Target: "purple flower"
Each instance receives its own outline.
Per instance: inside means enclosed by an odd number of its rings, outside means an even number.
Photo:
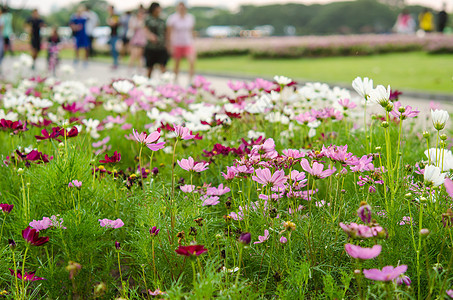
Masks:
[[[53,215],[49,218],[44,216],[42,220],[33,220],[33,221],[29,223],[29,226],[39,231],[45,230],[52,227],[65,229],[67,228],[63,226],[63,221],[65,221],[61,218],[57,221],[57,216]]]
[[[82,184],[82,182],[77,180],[75,180],[71,181],[68,185],[68,187],[70,187],[81,188]]]
[[[411,284],[411,279],[406,275],[399,275],[401,276],[397,277],[395,281],[397,285],[401,285],[405,284],[406,286],[410,286]]]
[[[446,291],[447,295],[451,298],[453,298],[453,290],[451,289]]]
[[[362,248],[362,247],[351,244],[347,243],[349,244],[345,244],[345,249],[348,254],[352,257],[358,259],[366,260],[367,259],[372,259],[376,257],[381,253],[382,247],[381,245],[375,245],[371,248]]]
[[[364,269],[363,272],[364,276],[369,279],[377,281],[389,281],[393,280],[398,277],[402,274],[406,272],[407,268],[407,265],[401,265],[395,268],[392,266],[386,266],[381,269],[383,270],[375,269]]]
[[[45,278],[37,277],[35,276],[35,272],[24,272],[26,276],[22,277],[22,273],[21,270],[17,270],[16,273],[14,270],[10,269],[9,269],[11,273],[12,277],[13,275],[14,277],[17,272],[17,278],[22,280],[22,279],[26,281],[33,281],[46,280]]]
[[[39,246],[40,246],[48,242],[49,241],[49,237],[39,237],[39,233],[36,229],[32,229],[29,225],[26,229],[22,230],[22,235],[26,242],[32,245]]]
[[[151,237],[156,237],[158,234],[160,230],[161,229],[159,229],[155,226],[153,226],[153,227],[149,229],[149,234],[150,232]]]
[[[241,244],[247,245],[250,244],[251,240],[251,234],[248,232],[244,233],[241,233],[241,234],[238,240]]]
[[[99,219],[100,225],[101,227],[112,228],[120,228],[124,226],[124,224],[122,220],[118,218],[119,219],[114,220],[104,219]]]
[[[362,221],[363,222],[367,224],[369,224],[371,221],[371,206],[365,203],[364,201],[363,205],[361,205],[357,211],[358,215]]]
[[[286,244],[288,242],[287,238],[283,236],[282,236],[279,241],[281,242],[279,243]]]
[[[115,241],[115,246],[116,250],[121,250],[121,247],[119,242],[117,241]]]
[[[264,236],[258,236],[259,241],[254,242],[254,244],[259,244],[264,242],[269,239],[269,232],[266,228],[266,230],[264,230]]]

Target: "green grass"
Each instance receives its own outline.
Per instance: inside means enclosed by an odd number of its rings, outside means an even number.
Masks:
[[[367,76],[373,78],[375,84],[391,85],[394,89],[430,91],[441,93],[453,93],[453,62],[452,55],[431,55],[421,52],[412,52],[410,53],[400,53],[370,56],[350,57],[311,58],[303,59],[281,59],[255,60],[246,56],[207,58],[199,59],[196,67],[198,71],[207,72],[213,72],[230,75],[249,75],[265,77],[271,77],[277,74],[287,76],[297,80],[306,80],[350,84],[355,77],[359,76],[363,77]]]

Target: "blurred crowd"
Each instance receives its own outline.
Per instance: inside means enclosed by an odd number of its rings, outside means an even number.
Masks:
[[[446,11],[446,4],[444,3],[441,11],[437,13],[437,16],[430,10],[426,8],[418,15],[418,24],[414,17],[409,11],[408,9],[403,9],[401,13],[398,16],[394,28],[395,33],[407,34],[423,34],[438,31],[436,32],[442,33],[445,31],[448,20],[448,15]]]
[[[153,2],[147,9],[141,5],[135,10],[120,14],[113,5],[109,6],[106,22],[109,28],[109,36],[108,43],[112,60],[112,70],[119,68],[119,60],[128,58],[127,65],[132,73],[140,74],[145,73],[150,78],[155,67],[165,73],[169,59],[174,59],[174,72],[177,81],[181,59],[187,59],[189,66],[189,80],[193,78],[196,55],[193,38],[194,34],[195,19],[193,15],[189,13],[186,1],[180,0],[176,3],[176,11],[165,19],[162,15],[162,8],[158,2]],[[74,43],[74,67],[81,63],[84,68],[88,67],[89,58],[95,55],[94,38],[94,31],[101,24],[98,14],[86,5],[79,5],[76,11],[68,21]],[[41,28],[48,27],[36,8],[26,22],[26,27],[30,37],[30,43],[34,70],[37,58],[42,48],[43,38]],[[62,40],[56,27],[52,27],[50,35],[46,37],[48,70],[55,75],[57,64],[58,66]],[[1,43],[1,58],[5,50],[11,50],[8,33],[12,31],[11,21],[12,16],[0,8],[0,28],[4,33]]]

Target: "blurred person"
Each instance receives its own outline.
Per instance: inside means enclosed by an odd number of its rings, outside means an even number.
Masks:
[[[434,30],[433,15],[430,11],[429,9],[425,8],[419,16],[419,28],[425,32],[431,32]]]
[[[129,68],[133,68],[135,66],[139,69],[142,65],[142,60],[144,53],[144,47],[146,46],[147,40],[145,30],[145,25],[146,13],[144,7],[140,6],[136,14],[131,17],[128,26],[128,36],[130,36],[130,49]]]
[[[115,7],[111,5],[108,7],[108,11],[107,24],[110,28],[111,32],[110,33],[110,38],[109,42],[111,49],[111,53],[113,60],[113,64],[112,68],[117,70],[118,66],[118,58],[119,54],[117,50],[116,46],[118,39],[118,30],[120,25],[119,21],[119,17],[116,13],[114,8]]]
[[[120,18],[120,34],[122,42],[121,54],[123,57],[126,56],[129,48],[129,38],[127,35],[129,27],[129,22],[131,18],[132,14],[132,12],[130,11],[126,11]]]
[[[403,11],[398,15],[397,20],[394,27],[394,31],[397,33],[402,34],[411,34],[415,33],[416,25],[415,21],[407,9],[403,9]]]
[[[3,24],[3,29],[4,49],[4,53],[5,55],[8,50],[12,56],[14,54],[12,49],[12,45],[11,36],[13,32],[12,23],[13,16],[10,12],[7,6],[4,6],[3,9],[3,14],[2,14],[0,22],[4,23]]]
[[[85,29],[89,41],[88,48],[88,55],[90,56],[94,56],[94,52],[93,45],[94,38],[93,34],[94,30],[99,24],[100,23],[99,18],[96,12],[93,11],[89,5],[86,5],[85,8],[84,14],[87,20],[86,22]]]
[[[52,32],[48,39],[48,54],[47,58],[48,62],[48,68],[50,73],[55,77],[56,75],[56,68],[59,62],[59,45],[61,41],[61,40],[58,34],[58,29],[55,25],[52,29]]]
[[[152,2],[149,8],[149,14],[145,21],[145,31],[147,42],[145,49],[145,56],[147,71],[147,75],[150,79],[151,77],[154,65],[159,65],[161,71],[163,74],[166,70],[166,65],[168,61],[168,54],[167,49],[168,45],[167,32],[166,22],[160,17],[162,10],[161,6],[156,2]]]
[[[82,48],[84,52],[84,66],[87,67],[88,54],[89,40],[88,36],[86,32],[86,25],[87,19],[84,13],[86,8],[82,5],[77,8],[76,14],[72,15],[69,23],[74,35],[76,43],[75,52],[75,57],[74,64],[77,64],[79,60],[79,52]]]
[[[188,13],[186,2],[179,0],[177,3],[176,12],[168,17],[167,22],[168,39],[169,39],[172,56],[175,61],[174,71],[175,75],[175,81],[178,78],[180,62],[182,58],[187,58],[189,65],[189,82],[191,82],[194,74],[194,69],[196,57],[196,54],[194,46],[194,38],[193,40],[194,32],[195,20],[194,16]]]
[[[42,27],[45,27],[45,24],[42,18],[41,18],[37,9],[33,9],[31,17],[27,19],[26,23],[28,27],[31,37],[30,42],[31,40],[32,54],[33,62],[32,69],[34,70],[35,68],[36,60],[40,51],[41,47],[41,36],[40,31]]]
[[[438,16],[438,24],[437,28],[438,32],[443,33],[445,28],[448,21],[448,15],[446,11],[446,4],[444,1],[442,9],[439,13]]]

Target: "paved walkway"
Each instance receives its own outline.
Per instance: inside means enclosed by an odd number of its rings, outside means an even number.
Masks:
[[[73,62],[69,60],[63,60],[60,65],[60,71],[56,74],[61,78],[67,80],[82,80],[80,81],[94,80],[100,84],[107,83],[113,79],[128,78],[138,73],[128,69],[126,66],[121,66],[117,69],[112,69],[109,64],[100,62],[89,62],[88,66],[84,67],[80,61],[78,65],[73,65]],[[410,105],[414,108],[416,108],[422,112],[420,119],[422,125],[427,126],[425,115],[430,112],[430,102],[433,101],[439,103],[443,109],[453,112],[453,102],[444,100],[435,100],[435,98],[420,98],[420,95],[415,95],[408,96],[403,94],[400,100],[405,105]],[[216,91],[221,94],[229,93],[229,89],[226,83],[232,78],[216,75],[202,74],[209,80]],[[6,57],[2,66],[4,77],[11,80],[14,75],[12,68],[14,60],[10,57]],[[45,59],[38,59],[36,70],[33,75],[46,75],[47,69],[47,65]],[[179,80],[179,84],[185,86],[189,85],[187,73],[181,73]],[[65,64],[74,68],[74,74],[65,74],[62,70]],[[250,77],[237,77],[233,80],[245,79],[253,79]],[[380,111],[379,106],[371,111]],[[159,76],[157,70],[153,76]],[[140,75],[144,75],[145,70],[143,69]]]

